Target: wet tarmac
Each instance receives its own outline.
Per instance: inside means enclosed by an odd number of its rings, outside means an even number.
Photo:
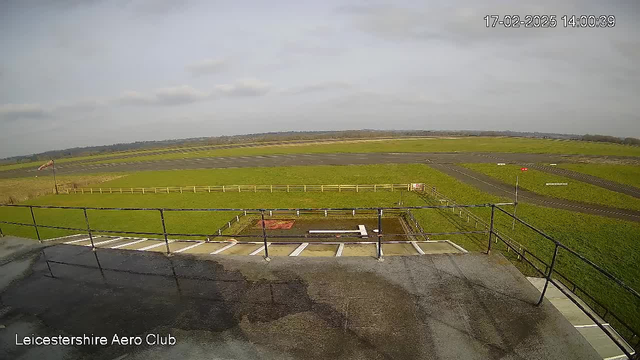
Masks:
[[[562,315],[548,302],[536,308],[537,290],[501,255],[472,254],[388,257],[382,262],[366,257],[275,257],[269,262],[257,256],[207,256],[178,254],[170,257],[156,252],[90,248],[85,246],[58,244],[23,255],[34,257],[33,265],[2,291],[0,313],[0,358],[41,359],[57,358],[76,359],[211,359],[427,359],[598,359],[598,355]],[[111,342],[114,335],[147,338],[147,334],[159,334],[161,338],[175,337],[175,345],[142,345],[36,346],[16,346],[16,338],[32,335],[39,336],[106,336]]]

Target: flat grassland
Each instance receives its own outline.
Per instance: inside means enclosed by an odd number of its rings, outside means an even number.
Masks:
[[[173,147],[120,152],[60,159],[56,162],[60,164],[78,161],[88,162],[97,164],[106,163],[132,162],[209,157],[266,155],[312,153],[362,153],[385,152],[494,152],[517,153],[539,153],[626,156],[640,156],[640,147],[612,144],[565,140],[495,137],[461,137],[457,138],[437,138],[397,139],[323,140],[313,144],[293,142],[263,145],[247,143],[253,147],[221,148],[225,145]],[[45,161],[37,161],[25,163],[0,165],[0,171],[30,167],[37,167]]]
[[[54,186],[53,177],[46,176],[44,177],[18,178],[0,179],[0,204],[20,202],[48,194],[54,193]],[[66,188],[71,188],[75,186],[84,186],[88,184],[94,184],[118,178],[123,175],[112,173],[110,174],[67,175],[58,176],[57,181],[59,189]]]
[[[441,138],[388,140],[368,140],[322,144],[293,144],[262,146],[258,147],[221,149],[187,152],[174,152],[161,154],[97,161],[96,164],[102,163],[135,162],[161,160],[194,158],[292,154],[347,153],[407,152],[495,152],[518,153],[545,153],[595,155],[640,156],[640,147],[566,140],[490,137]]]
[[[604,164],[558,164],[559,167],[594,176],[620,183],[640,188],[640,166],[634,165]]]
[[[532,169],[525,172],[521,171],[521,166],[517,165],[507,165],[499,166],[495,164],[462,164],[462,166],[479,172],[497,179],[504,183],[515,186],[517,175],[519,178],[519,187],[543,195],[582,202],[635,210],[640,210],[640,199],[634,197],[609,190],[573,179],[557,175],[550,174]],[[550,185],[546,185],[546,183],[567,183],[568,185],[556,186]]]
[[[101,186],[124,187],[235,184],[320,184],[393,183],[424,182],[461,204],[477,204],[509,200],[491,196],[425,165],[405,165],[327,166],[299,167],[140,172],[107,182]],[[51,195],[28,201],[27,204],[100,207],[201,208],[278,208],[395,206],[400,199],[401,192],[356,192],[326,193],[235,193],[133,194]],[[637,240],[640,233],[640,224],[618,220],[522,204],[518,209],[518,216],[597,263],[636,289],[640,289],[640,244]],[[562,251],[558,260],[558,270],[571,279],[640,330],[639,303],[603,279],[600,275]],[[103,210],[89,210],[89,218],[93,229],[127,231],[162,232],[159,212],[155,210],[130,212]],[[174,233],[213,233],[235,216],[237,212],[166,212],[167,231]],[[512,231],[510,218],[497,212],[496,225],[499,230],[509,235],[539,257],[550,263],[553,248],[550,242],[519,224]],[[415,216],[427,232],[443,232],[465,230],[476,230],[473,223],[448,210],[415,210]],[[39,224],[64,226],[82,228],[86,227],[82,210],[35,209],[35,216]],[[487,234],[439,236],[438,239],[450,239],[471,251],[487,249]],[[28,209],[0,207],[0,218],[7,221],[31,222],[31,215]],[[435,205],[441,203],[430,196],[423,197],[405,191],[401,193],[404,205]],[[35,238],[34,229],[2,224],[5,233]],[[46,238],[81,232],[40,228],[41,235]],[[473,211],[484,219],[489,219],[490,209],[482,208]],[[531,272],[522,262],[519,267]]]

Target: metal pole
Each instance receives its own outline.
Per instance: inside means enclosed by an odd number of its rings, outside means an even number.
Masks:
[[[494,206],[492,203],[491,208],[491,213],[489,237],[487,254],[490,254],[491,248],[492,237],[494,226],[495,204]]]
[[[379,260],[382,259],[382,251],[381,247],[382,243],[382,225],[381,221],[382,213],[382,209],[379,208],[378,211],[378,235],[377,233],[378,238],[378,242],[377,257]]]
[[[546,281],[539,300],[537,304],[539,306],[543,302],[544,296],[551,278],[554,267],[556,260],[559,248],[557,243],[556,242],[553,256],[552,261],[550,265],[549,271],[546,277]]]
[[[37,238],[41,244],[41,241],[42,243],[38,228],[34,214],[33,208],[34,207],[30,206],[30,210],[34,226],[36,232]]]
[[[261,219],[263,238],[264,244],[265,260],[269,261],[268,248],[266,231],[264,214],[264,210],[261,210]]]
[[[87,210],[85,207],[83,210],[88,233],[90,237],[91,247],[92,245],[92,250],[96,251],[95,250],[95,248],[93,240],[92,233],[90,226],[90,224],[88,218]]]
[[[166,229],[165,221],[164,216],[164,211],[163,209],[159,209],[162,223],[164,237],[165,241],[166,249],[166,254],[169,255],[170,253],[169,245],[168,241],[168,237]]]
[[[516,229],[515,228],[515,222],[516,212],[518,201],[518,192],[519,180],[519,176],[518,174],[516,179],[515,194],[515,199],[513,217],[512,230]]]
[[[56,178],[55,169],[55,163],[53,159],[52,160],[52,166],[54,182],[55,190],[56,195],[59,195],[58,190]]]

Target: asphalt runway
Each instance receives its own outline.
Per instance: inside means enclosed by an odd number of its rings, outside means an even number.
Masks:
[[[66,163],[55,166],[58,174],[92,173],[103,172],[120,172],[162,170],[199,169],[262,167],[322,165],[355,165],[401,163],[425,163],[444,164],[467,163],[486,163],[501,162],[521,164],[576,162],[578,158],[584,158],[584,156],[573,155],[541,154],[489,153],[336,153],[332,154],[300,154],[224,157],[191,158],[134,162],[107,163],[101,164],[79,163]],[[5,170],[0,172],[0,178],[27,177],[38,175],[49,176],[51,172],[47,171],[38,172],[36,168]],[[621,156],[621,160],[630,159]]]

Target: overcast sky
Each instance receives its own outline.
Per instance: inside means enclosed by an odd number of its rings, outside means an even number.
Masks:
[[[367,1],[178,1],[0,0],[0,158],[64,148],[125,142],[291,130],[391,129],[455,130],[460,129],[534,131],[640,137],[640,1],[505,1],[394,1],[386,3]],[[485,27],[486,14],[557,14],[558,26],[552,29]],[[615,14],[615,28],[577,29],[563,27],[561,16],[565,14]]]

